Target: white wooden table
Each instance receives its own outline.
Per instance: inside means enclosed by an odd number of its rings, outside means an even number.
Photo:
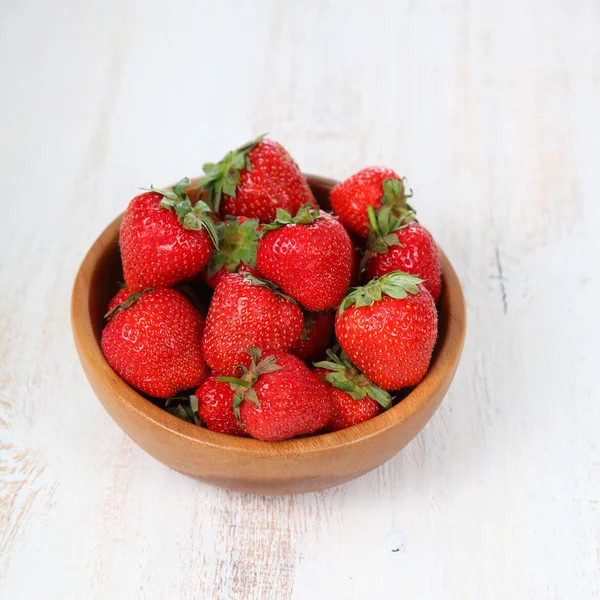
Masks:
[[[373,598],[586,600],[600,595],[600,396],[598,358],[600,271],[600,4],[597,0],[293,2],[150,2],[127,0],[97,2],[5,0],[0,7],[0,187],[0,599],[172,599],[359,600]],[[263,497],[235,494],[205,486],[165,468],[132,444],[104,412],[87,383],[76,358],[69,325],[69,294],[77,266],[95,237],[141,187],[163,184],[200,173],[200,165],[264,130],[287,146],[304,170],[341,178],[373,162],[395,167],[410,179],[419,213],[454,262],[468,300],[468,336],[462,363],[449,395],[427,428],[403,453],[362,479],[326,492],[293,497]]]

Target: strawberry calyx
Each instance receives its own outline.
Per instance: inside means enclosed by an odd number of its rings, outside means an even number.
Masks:
[[[254,285],[268,289],[277,295],[282,297],[291,302],[297,304],[296,300],[291,297],[287,295],[277,286],[271,282],[260,278],[256,277],[250,273],[244,271],[239,273],[246,279]]]
[[[410,223],[415,221],[415,213],[411,210],[403,210],[398,214],[391,205],[386,204],[376,210],[370,204],[367,208],[369,234],[367,242],[367,250],[372,253],[376,253],[381,254],[386,252],[390,246],[403,246],[395,232],[407,227]]]
[[[109,320],[115,317],[119,313],[133,305],[142,295],[153,290],[155,288],[147,288],[147,289],[137,292],[132,293],[122,302],[107,312],[104,316],[105,319]]]
[[[338,308],[338,317],[341,317],[345,310],[354,304],[356,308],[367,306],[381,300],[383,295],[386,295],[396,299],[404,299],[409,294],[418,295],[420,292],[418,285],[424,281],[414,275],[410,275],[400,270],[396,270],[388,273],[380,277],[376,277],[363,286],[350,288],[348,293]]]
[[[262,238],[270,231],[278,229],[287,225],[309,225],[313,223],[324,216],[318,208],[313,208],[310,203],[307,203],[298,210],[297,215],[293,217],[289,211],[279,208],[276,209],[276,217],[274,221],[268,224],[263,225],[263,229]]]
[[[207,232],[215,248],[218,248],[219,241],[215,225],[210,217],[211,209],[205,202],[199,200],[194,207],[191,202],[185,191],[190,184],[190,179],[186,177],[182,179],[174,185],[172,189],[159,189],[151,186],[150,191],[155,192],[163,196],[159,206],[173,212],[174,209],[180,223],[184,229],[198,231],[204,228]]]
[[[382,185],[383,191],[383,195],[381,199],[381,204],[390,206],[398,213],[408,210],[414,213],[415,212],[412,208],[405,200],[412,197],[412,190],[406,186],[406,178],[399,179],[391,178],[385,178]]]
[[[265,374],[274,372],[283,368],[276,363],[276,358],[272,355],[261,358],[262,351],[258,348],[253,346],[246,351],[251,357],[251,363],[249,367],[239,365],[235,370],[236,372],[240,371],[240,377],[230,377],[222,376],[218,377],[218,382],[225,382],[229,383],[231,390],[235,392],[232,403],[233,411],[238,423],[242,426],[246,426],[241,422],[240,407],[244,400],[248,401],[260,408],[260,402],[253,386],[260,376]]]
[[[341,350],[339,354],[330,349],[326,350],[329,360],[315,362],[313,366],[331,371],[325,376],[325,380],[335,387],[346,392],[355,400],[361,400],[368,396],[374,400],[386,410],[392,407],[392,398],[390,394],[373,383],[349,361],[348,357]]]
[[[237,186],[240,182],[240,172],[243,170],[252,171],[252,166],[247,154],[267,135],[263,134],[228,153],[222,160],[216,163],[205,163],[202,168],[205,174],[198,183],[198,187],[206,191],[208,195],[208,203],[216,213],[219,210],[223,194],[224,194],[235,198]]]
[[[212,254],[207,267],[207,276],[212,277],[224,267],[231,273],[236,271],[242,263],[254,269],[256,268],[256,257],[259,239],[258,227],[259,223],[257,219],[247,219],[242,222],[237,218],[227,218],[225,222],[220,222],[215,225],[218,237],[218,249]]]
[[[199,405],[199,398],[193,394],[192,395],[176,396],[167,399],[164,404],[164,407],[166,411],[181,419],[200,426],[204,425],[198,413]]]

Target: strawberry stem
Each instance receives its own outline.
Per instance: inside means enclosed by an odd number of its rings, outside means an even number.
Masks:
[[[381,236],[381,232],[378,225],[377,220],[374,209],[372,205],[368,205],[367,209],[369,222],[373,231],[377,236]]]
[[[241,386],[245,388],[250,388],[252,384],[250,381],[246,381],[242,379],[233,377],[221,376],[216,379],[220,382],[234,383],[237,386]]]

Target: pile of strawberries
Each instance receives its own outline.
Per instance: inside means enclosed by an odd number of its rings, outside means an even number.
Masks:
[[[205,175],[199,182],[200,198],[195,204],[189,198],[192,183],[185,178],[169,189],[151,189],[130,201],[120,228],[120,245],[125,285],[109,303],[101,343],[106,360],[125,381],[170,412],[213,431],[271,441],[339,430],[369,419],[390,408],[405,389],[417,385],[427,373],[437,335],[437,303],[441,288],[439,251],[430,233],[416,220],[403,179],[390,169],[367,167],[336,186],[329,195],[334,214],[319,209],[310,188],[294,160],[280,144],[262,136],[203,168]],[[211,298],[207,309],[201,305],[204,298]]]

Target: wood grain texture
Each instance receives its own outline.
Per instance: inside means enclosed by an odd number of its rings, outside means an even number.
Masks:
[[[369,597],[587,599],[600,595],[599,388],[595,375],[600,243],[597,171],[600,152],[600,4],[595,0],[452,1],[446,0],[292,2],[96,2],[9,0],[0,6],[0,173],[3,183],[0,251],[0,598],[61,598],[361,599]],[[170,183],[265,129],[287,146],[304,170],[341,178],[369,163],[389,164],[408,176],[421,217],[445,249],[461,277],[468,304],[469,331],[463,359],[450,393],[430,423],[409,447],[383,467],[345,486],[301,497],[264,498],[215,490],[166,469],[129,442],[99,406],[77,362],[69,328],[69,295],[77,266],[91,242],[142,185]]]

